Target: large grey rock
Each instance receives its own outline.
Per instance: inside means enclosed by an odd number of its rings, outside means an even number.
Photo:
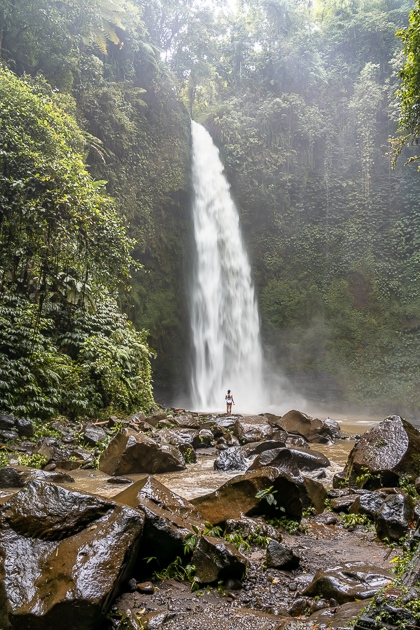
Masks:
[[[343,472],[343,478],[348,480],[350,484],[359,484],[368,489],[383,487],[398,486],[401,477],[408,476],[414,480],[420,473],[420,432],[410,423],[398,416],[389,416],[376,426],[366,432],[356,444],[349,455],[347,463]]]
[[[101,455],[99,463],[99,469],[108,474],[114,476],[137,473],[162,473],[186,469],[185,459],[176,447],[164,444],[160,445],[149,437],[137,433],[130,429],[122,429],[113,439]]]
[[[274,449],[284,448],[286,445],[287,434],[284,431],[284,440],[279,440],[275,439],[271,440],[266,440],[262,442],[249,443],[242,446],[242,450],[245,456],[248,457],[262,453],[262,452]]]
[[[107,438],[107,434],[101,427],[95,426],[92,424],[88,424],[84,431],[84,439],[87,444],[91,446],[94,446],[99,443],[103,441]]]
[[[385,587],[391,581],[391,575],[388,570],[362,562],[350,562],[329,569],[318,571],[310,585],[304,590],[303,595],[312,597],[319,596],[329,599],[333,598],[340,604],[356,600],[371,598],[381,588]]]
[[[377,535],[380,540],[387,540],[391,542],[396,542],[409,533],[410,529],[410,524],[413,518],[414,502],[412,498],[406,494],[398,493],[390,496],[380,505],[375,514],[375,527]]]
[[[80,628],[97,628],[130,572],[135,560],[143,526],[143,516],[136,511],[87,494],[72,492],[53,484],[33,480],[0,508],[0,574],[2,578],[0,593],[0,627],[21,630],[41,630],[58,627],[63,630],[76,630]]]
[[[0,430],[11,430],[15,428],[15,420],[13,416],[8,414],[0,414]]]

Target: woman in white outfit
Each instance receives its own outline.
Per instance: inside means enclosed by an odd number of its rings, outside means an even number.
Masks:
[[[226,395],[225,398],[227,408],[226,412],[227,414],[231,414],[232,408],[232,404],[235,404],[233,398],[233,394],[232,396],[231,390],[228,390]]]

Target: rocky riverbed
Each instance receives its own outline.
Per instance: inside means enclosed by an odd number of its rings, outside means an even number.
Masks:
[[[369,628],[418,627],[420,563],[415,552],[419,517],[420,433],[409,423],[394,415],[373,426],[359,439],[349,441],[341,432],[339,424],[331,419],[321,420],[294,410],[283,416],[212,416],[168,409],[146,417],[141,413],[124,420],[112,418],[106,424],[81,426],[64,421],[40,428],[8,416],[0,416],[1,458],[0,493],[0,628],[50,629],[129,629],[196,630],[242,628],[288,630],[324,628]],[[340,464],[327,458],[335,447]]]

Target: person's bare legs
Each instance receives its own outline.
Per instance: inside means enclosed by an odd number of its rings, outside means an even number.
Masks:
[[[227,414],[231,414],[232,404],[233,403],[227,403]]]

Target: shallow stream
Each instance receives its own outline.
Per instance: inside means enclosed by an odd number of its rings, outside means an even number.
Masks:
[[[188,466],[186,470],[177,472],[155,475],[156,478],[173,491],[185,498],[190,499],[207,493],[216,489],[228,479],[237,475],[237,471],[230,473],[213,471],[213,465],[216,454],[216,449],[199,449],[197,453],[197,463]],[[325,454],[330,460],[332,464],[328,472],[328,477],[342,469],[355,442],[354,436],[360,435],[380,422],[384,417],[342,415],[337,414],[332,417],[339,422],[342,433],[347,438],[338,440],[332,445],[312,444],[311,448]],[[75,470],[70,473],[75,480],[74,484],[68,485],[69,489],[77,489],[109,498],[113,497],[123,490],[126,486],[107,483],[108,475],[97,470]],[[128,475],[126,476],[134,481],[144,478],[146,474]]]

